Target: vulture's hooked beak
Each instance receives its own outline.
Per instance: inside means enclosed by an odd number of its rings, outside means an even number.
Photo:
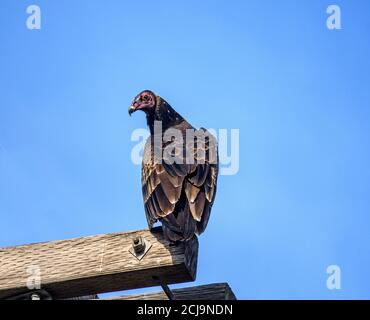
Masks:
[[[133,113],[137,110],[136,109],[133,105],[129,107],[128,112],[131,117],[132,114]]]

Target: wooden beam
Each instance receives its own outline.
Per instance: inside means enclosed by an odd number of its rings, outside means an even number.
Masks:
[[[230,286],[226,283],[218,283],[216,284],[212,284],[193,287],[177,289],[172,290],[176,300],[237,300]],[[141,294],[133,295],[126,295],[118,297],[106,299],[107,300],[168,300],[167,295],[163,292],[157,292]]]
[[[198,247],[198,242],[196,238],[188,245],[181,244],[171,245],[164,239],[161,228],[156,228],[151,231],[147,230],[101,235],[58,241],[4,248],[0,248],[0,299],[5,299],[18,294],[28,292],[27,283],[31,278],[27,272],[35,270],[40,272],[41,288],[45,290],[55,299],[60,299],[93,294],[154,286],[158,286],[163,281],[168,284],[187,282],[195,280],[196,274]],[[140,237],[151,243],[151,248],[140,261],[131,253],[133,239]]]

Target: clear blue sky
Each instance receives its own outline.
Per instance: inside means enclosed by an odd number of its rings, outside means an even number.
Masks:
[[[2,0],[0,4],[0,222],[0,246],[3,246],[146,228],[141,196],[140,167],[132,165],[130,153],[134,143],[130,141],[132,130],[146,126],[143,114],[128,118],[127,109],[134,96],[143,89],[152,89],[167,100],[194,125],[215,128],[240,128],[240,171],[236,176],[220,176],[217,196],[208,230],[201,236],[197,284],[229,282],[239,299],[272,298],[370,298],[370,165],[370,2],[349,0],[261,1],[156,1],[72,0],[44,1]],[[330,31],[326,28],[326,7],[334,2],[342,8],[342,30]],[[31,4],[39,4],[42,11],[42,30],[33,32],[26,28],[26,7]],[[329,291],[326,287],[326,267],[333,264],[342,268],[342,291]]]

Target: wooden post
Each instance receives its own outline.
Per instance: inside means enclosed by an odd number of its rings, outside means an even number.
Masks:
[[[173,294],[177,300],[236,300],[236,298],[230,287],[227,283],[219,283],[217,284],[212,284],[172,290]],[[163,291],[161,292],[147,293],[143,294],[131,295],[127,295],[106,299],[107,300],[168,300],[166,295]]]
[[[27,285],[37,284],[38,276],[41,281],[41,289],[46,290],[53,299],[61,299],[107,292],[111,292],[159,285],[163,283],[170,284],[195,281],[198,250],[198,242],[196,238],[186,246],[184,244],[170,245],[163,237],[161,228],[156,228],[151,231],[147,230],[102,235],[4,248],[0,248],[0,299],[4,299],[30,291]],[[133,240],[141,237],[145,241],[147,251],[140,261],[136,256],[133,247]]]

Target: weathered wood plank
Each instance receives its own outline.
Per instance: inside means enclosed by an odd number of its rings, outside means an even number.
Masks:
[[[192,287],[177,289],[172,290],[176,300],[237,300],[230,286],[226,283],[218,283],[216,284],[212,284]],[[111,298],[105,300],[168,300],[167,295],[163,292],[157,292],[141,294],[133,295],[126,295],[118,297]]]
[[[196,238],[190,247],[183,244],[172,246],[164,238],[160,228],[156,228],[151,231],[147,230],[102,235],[12,247],[0,248],[0,300],[27,291],[27,281],[30,275],[26,273],[28,268],[33,266],[40,269],[41,283],[41,288],[48,291],[54,299],[58,299],[153,286],[158,286],[162,278],[168,284],[195,281],[198,249],[198,242]],[[140,261],[129,252],[133,239],[140,236],[151,242],[152,246],[142,260]]]

